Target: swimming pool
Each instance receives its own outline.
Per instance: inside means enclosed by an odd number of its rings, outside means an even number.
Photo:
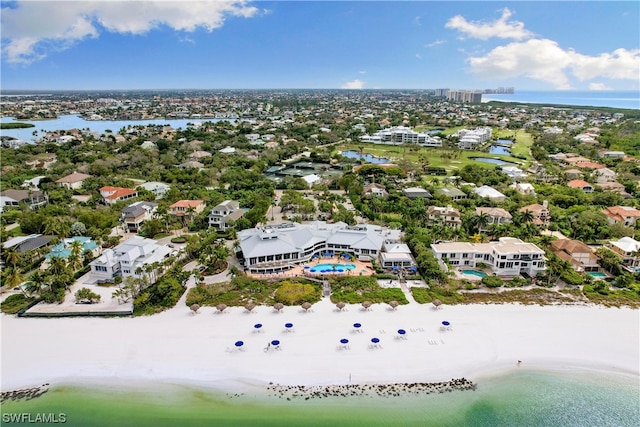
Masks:
[[[51,252],[45,256],[48,259],[55,257],[68,258],[71,254],[71,243],[76,240],[82,244],[82,251],[89,250],[93,250],[97,248],[97,244],[91,238],[82,236],[76,236],[69,239],[65,239],[60,243],[52,247]]]
[[[474,270],[461,270],[461,271],[463,274],[476,276],[482,278],[486,276],[486,274],[480,271]]]
[[[342,272],[355,270],[356,266],[353,264],[345,264],[327,263],[323,263],[314,266],[309,269],[310,272],[315,273],[342,273]]]
[[[599,279],[603,279],[606,278],[606,274],[601,272],[588,272],[587,274],[593,278]]]

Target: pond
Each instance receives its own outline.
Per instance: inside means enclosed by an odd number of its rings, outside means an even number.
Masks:
[[[491,145],[488,152],[491,154],[497,154],[510,155],[511,153],[510,149],[506,147],[499,145],[493,144],[495,145]]]
[[[386,164],[390,163],[390,160],[382,157],[378,157],[370,154],[361,154],[355,151],[342,151],[341,155],[348,158],[358,160],[362,160],[367,163],[378,164]]]
[[[513,144],[513,140],[507,139],[497,139],[497,142],[495,142],[499,145],[509,145]]]
[[[518,163],[516,163],[507,161],[499,159],[490,158],[482,157],[469,157],[472,159],[476,161],[487,163],[490,163],[498,165],[514,165]]]
[[[230,119],[160,119],[138,120],[96,121],[89,121],[85,120],[78,115],[63,115],[56,119],[48,120],[20,120],[20,122],[32,123],[36,126],[31,128],[9,129],[4,129],[0,130],[0,136],[10,136],[28,142],[35,142],[38,138],[43,136],[47,132],[59,130],[82,129],[88,128],[92,131],[102,134],[107,130],[111,130],[115,134],[122,128],[139,125],[169,125],[176,129],[180,128],[186,129],[188,123],[212,122],[217,122]],[[1,117],[0,122],[5,123],[17,122],[13,117]]]

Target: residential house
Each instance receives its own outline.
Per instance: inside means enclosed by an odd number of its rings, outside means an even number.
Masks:
[[[488,267],[495,275],[503,277],[518,276],[523,274],[533,277],[545,271],[545,252],[534,244],[524,242],[520,239],[509,237],[502,237],[496,242],[484,243],[450,242],[432,244],[431,248],[435,257],[443,263],[448,263],[451,267],[475,268],[481,263]]]
[[[632,207],[626,206],[616,206],[612,207],[608,207],[602,211],[607,217],[610,225],[618,223],[628,227],[635,227],[637,222],[638,218],[640,218],[640,210]]]
[[[153,218],[157,210],[158,204],[145,201],[138,201],[140,202],[135,202],[123,209],[121,213],[121,219],[126,229],[130,232],[138,232],[142,224],[146,221]]]
[[[21,203],[26,205],[33,210],[40,208],[48,203],[48,195],[40,191],[10,189],[0,192],[0,212],[9,207],[19,207]]]
[[[363,186],[363,193],[365,197],[373,197],[371,196],[387,198],[389,194],[384,186],[380,184],[375,183],[371,183]]]
[[[548,208],[548,202],[545,200],[542,205],[536,203],[531,205],[525,206],[519,209],[520,212],[528,212],[532,214],[533,218],[533,223],[536,225],[548,226],[551,219],[550,212]]]
[[[581,190],[586,193],[590,193],[594,191],[594,189],[593,185],[592,185],[586,181],[580,179],[576,179],[568,182],[567,185],[568,186],[572,188],[582,189]]]
[[[407,244],[396,242],[392,242],[386,241],[383,246],[383,250],[380,254],[380,265],[386,269],[398,269],[402,268],[406,269],[417,266],[416,265],[415,261]]]
[[[229,228],[229,221],[236,221],[244,215],[245,211],[239,207],[239,202],[230,200],[226,200],[214,207],[208,217],[209,226],[223,232]]]
[[[201,213],[204,209],[206,205],[203,200],[181,200],[169,206],[169,213],[174,216],[183,217],[188,216],[191,220],[195,216]]]
[[[203,158],[209,157],[213,156],[211,155],[213,154],[207,151],[198,150],[190,154],[189,158],[192,160],[196,161]]]
[[[461,219],[461,215],[458,209],[452,207],[449,205],[445,207],[429,206],[427,210],[427,218],[429,222],[433,224],[437,223],[449,226],[456,228],[460,226],[462,222]]]
[[[34,250],[50,246],[51,242],[54,238],[53,236],[45,236],[41,234],[32,234],[27,236],[20,236],[12,238],[2,244],[3,249],[13,249],[19,253],[23,254]]]
[[[438,195],[442,195],[447,197],[454,201],[465,199],[467,198],[467,195],[461,190],[457,188],[453,187],[447,187],[436,190],[436,194]]]
[[[162,199],[165,195],[170,189],[170,185],[160,182],[146,182],[136,187],[138,188],[142,188],[155,194],[155,200]]]
[[[497,190],[492,187],[485,185],[481,186],[473,189],[473,192],[480,197],[489,199],[495,202],[503,202],[506,198],[506,196]]]
[[[623,237],[616,241],[610,241],[608,247],[610,249],[621,257],[623,266],[629,271],[634,273],[640,270],[640,242],[630,237]]]
[[[596,180],[598,184],[610,182],[615,182],[617,178],[617,173],[612,170],[608,168],[604,168],[600,169],[595,170]]]
[[[120,187],[104,186],[99,189],[100,193],[103,198],[105,203],[109,205],[115,204],[115,203],[138,197],[138,193],[136,190],[125,188]]]
[[[182,170],[194,168],[195,169],[200,169],[204,168],[204,164],[197,161],[188,161],[178,165],[178,168],[182,169]]]
[[[502,172],[506,174],[510,179],[514,181],[518,180],[522,180],[526,179],[528,175],[521,169],[517,167],[513,166],[504,166],[502,167],[501,168]]]
[[[346,253],[362,261],[369,261],[377,258],[385,241],[390,234],[381,227],[369,224],[350,226],[342,222],[329,224],[323,221],[316,221],[309,223],[302,224],[296,223],[286,223],[243,230],[238,233],[239,251],[238,256],[243,259],[244,268],[254,273],[274,273],[288,270],[294,266],[309,261],[315,257],[324,256],[330,256],[337,253]]]
[[[113,280],[116,276],[141,278],[145,277],[146,266],[157,265],[162,262],[171,255],[172,249],[167,246],[158,244],[155,240],[145,238],[135,235],[112,249],[105,249],[99,257],[90,262],[91,270],[91,274],[99,280]]]
[[[560,258],[571,263],[573,269],[579,272],[594,272],[599,270],[598,258],[590,247],[578,240],[564,239],[552,241],[550,250]]]
[[[61,187],[73,190],[82,188],[83,183],[86,179],[91,178],[91,175],[80,173],[74,171],[72,174],[63,177],[55,182]]]
[[[419,198],[432,198],[432,197],[431,193],[427,190],[421,187],[410,187],[412,188],[407,188],[403,189],[403,192],[405,196],[412,199]]]
[[[625,153],[622,151],[606,151],[601,154],[601,156],[607,158],[622,159],[625,157]]]
[[[535,189],[533,185],[529,183],[516,183],[511,185],[508,187],[513,189],[519,193],[525,195],[535,195]]]
[[[496,225],[501,225],[511,223],[512,215],[507,211],[505,209],[493,207],[477,207],[475,211],[476,215],[488,215],[488,221],[487,226],[481,226],[479,232],[485,232],[489,230],[489,226]]]
[[[622,197],[627,198],[632,198],[633,196],[626,192],[626,188],[624,185],[617,182],[605,182],[603,183],[599,183],[598,186],[604,191],[609,191],[614,192],[621,195]]]
[[[576,169],[569,169],[565,171],[564,170],[564,174],[567,179],[571,180],[575,179],[579,179],[583,177],[583,173],[580,170]]]

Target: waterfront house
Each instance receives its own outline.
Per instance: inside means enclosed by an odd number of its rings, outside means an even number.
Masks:
[[[510,237],[502,237],[496,242],[483,243],[451,242],[432,244],[431,249],[435,257],[446,267],[446,263],[455,268],[477,268],[480,264],[488,267],[496,276],[507,277],[518,276],[523,274],[532,277],[545,271],[545,252],[534,244],[525,242],[519,239]]]
[[[579,272],[594,272],[599,270],[598,258],[590,247],[578,240],[564,239],[560,239],[552,241],[550,250],[560,258],[571,263],[573,269]]]
[[[166,258],[170,256],[172,249],[167,246],[158,244],[155,240],[145,238],[135,235],[112,249],[105,249],[99,257],[90,262],[91,274],[98,280],[104,280],[109,281],[118,276],[125,278],[130,276],[141,278],[145,276],[146,267],[150,265],[157,265],[163,262]]]
[[[636,273],[640,268],[640,242],[630,237],[623,237],[618,240],[609,242],[608,248],[620,256],[624,267],[631,272]]]

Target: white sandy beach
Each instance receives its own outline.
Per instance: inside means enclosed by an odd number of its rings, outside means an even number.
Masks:
[[[229,308],[222,314],[205,307],[195,316],[184,304],[156,316],[137,318],[67,318],[59,319],[19,318],[2,315],[1,388],[5,391],[49,382],[53,385],[65,383],[120,382],[129,385],[150,382],[182,383],[231,390],[261,388],[271,382],[284,385],[325,385],[355,383],[429,382],[465,377],[474,381],[483,376],[511,369],[576,370],[584,369],[616,372],[638,377],[640,373],[640,314],[638,310],[584,306],[469,305],[445,306],[436,311],[431,305],[408,304],[393,311],[386,305],[373,305],[369,312],[356,305],[350,305],[340,313],[327,298],[305,313],[298,307],[286,307],[281,314],[268,307],[257,307],[251,314],[240,308]],[[281,349],[264,350],[268,342],[275,339],[281,340]],[[382,348],[370,349],[371,337],[379,337]],[[349,349],[340,349],[340,338],[349,339]],[[407,330],[406,339],[396,338],[398,328]],[[451,330],[441,331],[442,320],[451,322]],[[284,331],[286,322],[294,323],[293,332]],[[234,342],[244,341],[243,351],[236,350]],[[361,332],[354,332],[354,322],[362,323]],[[264,324],[259,333],[254,328],[255,323]]]

